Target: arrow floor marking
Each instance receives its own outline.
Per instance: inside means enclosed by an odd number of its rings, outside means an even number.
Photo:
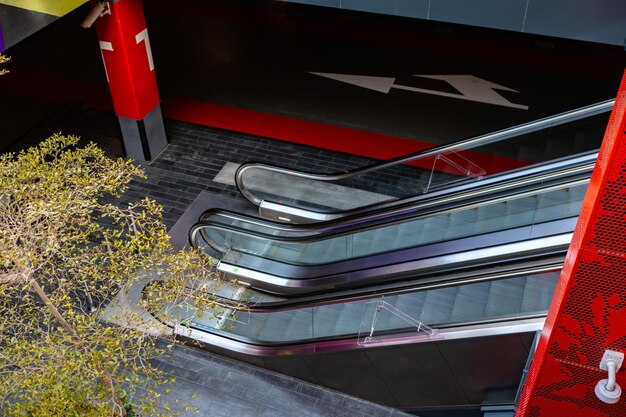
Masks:
[[[452,98],[526,110],[528,106],[511,102],[497,92],[497,90],[517,92],[518,91],[471,75],[414,75],[417,77],[436,79],[441,80],[446,82],[456,89],[460,94],[451,93],[408,86],[395,84],[395,78],[344,74],[310,72],[311,74],[327,78],[383,93],[388,94],[392,88],[397,89]]]

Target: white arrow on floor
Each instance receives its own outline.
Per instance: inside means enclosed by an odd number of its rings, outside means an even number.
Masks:
[[[517,92],[519,91],[470,75],[415,75],[413,76],[441,80],[446,82],[456,89],[460,94],[451,93],[408,86],[395,84],[395,78],[344,74],[309,72],[311,74],[358,86],[383,93],[388,94],[392,88],[459,99],[472,101],[508,107],[527,110],[529,106],[512,103],[494,90]]]

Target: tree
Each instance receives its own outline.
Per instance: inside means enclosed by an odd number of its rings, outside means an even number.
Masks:
[[[0,64],[3,64],[7,62],[11,59],[9,56],[4,55],[0,53]],[[8,70],[6,69],[1,69],[0,71],[0,75],[4,75],[11,71]]]
[[[6,416],[125,416],[129,414],[128,401],[132,400],[135,411],[142,415],[172,415],[171,406],[158,403],[159,387],[173,381],[148,360],[162,353],[154,344],[154,338],[135,328],[141,315],[117,318],[133,326],[114,326],[99,320],[98,314],[117,294],[133,285],[147,271],[163,280],[163,285],[151,289],[151,297],[144,306],[155,311],[184,301],[201,311],[209,308],[212,300],[203,292],[199,298],[190,288],[199,288],[215,282],[213,267],[201,254],[191,251],[177,253],[171,248],[166,230],[161,221],[161,207],[149,199],[122,204],[121,195],[134,177],[144,177],[144,172],[130,161],[109,159],[93,144],[77,149],[79,138],[55,134],[35,148],[0,156],[0,407]]]

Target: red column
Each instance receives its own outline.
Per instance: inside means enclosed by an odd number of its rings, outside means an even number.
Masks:
[[[119,118],[127,156],[141,160],[151,160],[167,145],[160,108],[160,102],[155,73],[155,68],[141,0],[117,0],[109,3],[109,11],[97,20],[96,25],[102,56],[116,114]]]
[[[597,382],[607,377],[607,372],[598,368],[605,350],[626,352],[626,82],[625,72],[584,202],[555,295],[518,406],[516,417],[615,417],[626,416],[626,373],[623,368],[617,372],[617,381],[625,392],[624,397],[615,405],[600,401],[593,391]]]

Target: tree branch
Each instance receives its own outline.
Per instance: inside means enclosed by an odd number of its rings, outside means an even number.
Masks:
[[[73,328],[65,319],[54,304],[49,298],[43,289],[39,284],[32,276],[33,275],[32,271],[27,272],[30,285],[42,300],[60,325],[61,325],[63,329],[77,341],[81,341],[78,335]]]

